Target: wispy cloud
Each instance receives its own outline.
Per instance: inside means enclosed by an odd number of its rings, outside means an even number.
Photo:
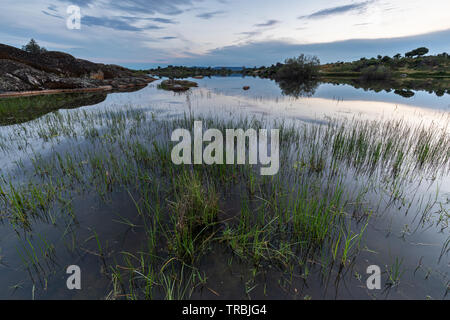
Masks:
[[[113,8],[129,12],[144,14],[154,14],[158,13],[168,15],[178,15],[184,13],[184,7],[190,6],[195,2],[200,0],[173,0],[169,1],[155,0],[129,0],[123,1],[109,0],[105,0],[101,2],[97,0],[60,0],[60,1],[79,6],[84,7],[91,5],[101,7]]]
[[[206,13],[197,14],[196,17],[207,20],[212,18],[218,15],[224,14],[225,12],[220,10],[220,11],[204,12]]]
[[[48,12],[44,10],[41,11],[41,12],[46,15],[60,19],[63,19],[63,17],[57,14]]]
[[[268,20],[268,21],[263,23],[255,24],[256,27],[268,27],[276,25],[280,23],[280,21],[276,20],[275,20],[271,19],[273,20]]]
[[[240,40],[248,40],[254,37],[259,36],[263,34],[264,28],[266,28],[274,26],[280,23],[280,21],[272,19],[265,22],[255,24],[254,27],[258,28],[258,29],[250,31],[242,32],[236,34],[244,37]]]
[[[260,31],[250,31],[246,32],[242,32],[238,34],[241,35],[248,37],[248,38],[256,36],[262,34],[262,32]]]
[[[315,19],[324,18],[330,16],[342,14],[350,12],[358,11],[362,11],[366,9],[368,5],[375,1],[371,0],[369,1],[355,3],[347,5],[333,7],[320,10],[315,12],[311,14],[298,17],[300,19]]]
[[[143,22],[148,21],[156,22],[162,24],[176,24],[178,23],[176,20],[164,18],[151,18],[147,17],[131,16],[122,16],[118,17],[118,18],[129,21],[135,23],[139,22],[139,23]]]
[[[82,6],[80,7],[85,7],[89,5],[94,3],[94,0],[60,0],[63,2],[69,3],[73,5]]]
[[[160,23],[167,24],[175,24],[178,22],[172,19],[162,18],[146,18],[146,20],[148,20]]]
[[[54,12],[57,12],[57,7],[54,5],[49,5],[47,9]]]
[[[128,19],[118,18],[101,17],[87,16],[83,16],[83,24],[90,26],[99,26],[117,30],[126,31],[136,31],[162,29],[161,27],[154,25],[150,25],[143,27],[137,27],[133,25],[126,21]]]

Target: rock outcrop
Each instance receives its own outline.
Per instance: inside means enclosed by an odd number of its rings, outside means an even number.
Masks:
[[[155,80],[144,74],[140,74],[135,71],[116,65],[109,65],[94,63],[86,60],[78,59],[68,54],[61,52],[54,52],[50,51],[39,54],[34,54],[6,45],[0,44],[0,94],[27,91],[83,89],[106,88],[121,89],[144,85]]]
[[[188,90],[193,87],[197,87],[199,85],[195,82],[184,80],[163,80],[158,86],[158,88],[165,90],[177,92],[183,92]]]

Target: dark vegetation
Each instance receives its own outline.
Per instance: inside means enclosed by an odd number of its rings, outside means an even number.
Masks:
[[[163,68],[159,67],[155,69],[148,70],[148,73],[154,76],[172,78],[177,78],[181,79],[185,78],[203,76],[209,77],[214,76],[228,76],[234,73],[233,70],[226,68],[214,68],[210,67],[206,68],[196,67],[174,66],[170,66]]]
[[[292,58],[286,59],[285,64],[279,63],[270,67],[250,68],[243,67],[241,68],[210,68],[174,66],[170,66],[163,68],[152,69],[147,72],[152,75],[162,77],[166,77],[171,79],[204,76],[228,76],[232,74],[241,74],[245,76],[258,76],[262,78],[268,78],[283,81],[308,81],[317,78],[319,74],[320,60],[314,56],[308,56],[301,54],[300,56]]]
[[[314,80],[319,77],[320,61],[316,56],[308,56],[301,54],[297,57],[286,59],[284,63],[280,63],[274,64],[269,67],[261,66],[263,67],[246,68],[244,67],[239,73],[245,76],[254,76],[276,80],[278,82],[284,82],[288,81],[293,82],[301,82]]]
[[[159,89],[167,90],[177,92],[183,92],[188,90],[193,87],[197,87],[199,85],[195,82],[184,80],[175,80],[171,79],[169,80],[165,80],[161,82],[158,86]]]
[[[359,77],[363,80],[386,80],[392,78],[404,77],[413,78],[423,78],[434,77],[439,78],[446,77],[450,77],[450,58],[447,52],[435,55],[425,56],[429,51],[426,47],[422,47],[406,53],[403,57],[400,53],[392,57],[379,55],[375,58],[361,58],[360,60],[351,62],[340,62],[328,64],[321,66],[321,74],[329,76]]]
[[[282,90],[283,94],[296,97],[313,95],[318,84],[317,80],[319,75],[320,60],[315,56],[307,56],[303,54],[295,58],[286,59],[284,64],[279,63],[268,68],[250,69],[241,70],[244,75],[249,75],[258,76],[262,78],[267,78],[275,80]]]
[[[32,54],[39,54],[47,52],[46,48],[42,47],[33,39],[31,39],[28,44],[24,45],[22,48],[22,50],[28,52]]]
[[[339,62],[321,65],[316,57],[307,57],[301,54],[299,58],[287,59],[284,64],[280,63],[274,64],[269,67],[264,67],[244,68],[241,73],[250,76],[258,76],[263,78],[278,79],[312,79],[320,77],[337,77],[358,78],[363,81],[384,81],[395,78],[412,78],[416,79],[427,78],[443,78],[450,77],[450,58],[448,54],[444,53],[432,56],[424,56],[430,51],[426,48],[422,47],[406,53],[405,56],[397,54],[393,57],[379,55],[375,58],[361,58],[360,60],[351,62]]]

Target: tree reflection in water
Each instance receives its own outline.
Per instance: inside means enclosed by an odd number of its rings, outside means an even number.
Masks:
[[[290,96],[297,98],[302,97],[311,97],[314,95],[319,84],[319,82],[314,80],[306,81],[281,80],[278,80],[277,83],[282,91],[283,95]]]

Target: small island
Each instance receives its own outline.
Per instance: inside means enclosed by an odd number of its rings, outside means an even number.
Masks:
[[[171,79],[169,80],[165,80],[161,82],[158,86],[159,90],[160,89],[177,92],[184,92],[188,90],[193,87],[198,87],[198,85],[196,82],[184,80],[175,80]]]

